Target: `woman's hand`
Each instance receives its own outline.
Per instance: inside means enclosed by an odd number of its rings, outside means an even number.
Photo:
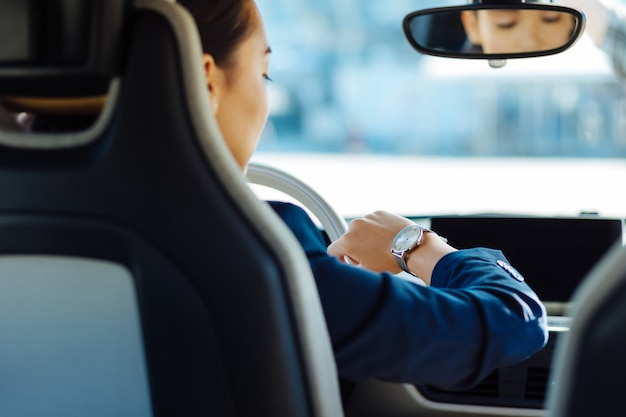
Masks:
[[[392,242],[397,233],[406,226],[413,224],[412,220],[384,211],[377,211],[360,218],[351,221],[348,231],[340,238],[328,247],[328,253],[340,259],[376,272],[382,272],[387,271],[395,274],[401,272],[395,257],[391,253]],[[427,284],[430,284],[432,273],[436,264],[443,256],[456,250],[434,233],[426,232],[418,248],[409,253],[406,259],[409,269]]]
[[[391,253],[391,246],[394,236],[404,227],[413,223],[409,219],[383,211],[377,211],[360,218],[354,219],[350,224],[347,232],[328,247],[328,253],[344,261],[349,260],[349,262],[377,272],[389,271],[396,274],[401,271]]]

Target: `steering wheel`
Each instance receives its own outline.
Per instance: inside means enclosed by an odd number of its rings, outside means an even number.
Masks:
[[[299,179],[279,169],[269,165],[257,162],[250,162],[247,169],[246,176],[248,183],[266,186],[278,191],[282,192],[290,196],[299,202],[317,218],[326,232],[331,242],[333,242],[343,235],[348,229],[347,223],[343,217],[339,215],[321,195]],[[395,274],[400,278],[422,285],[425,285],[421,280],[403,271]]]
[[[337,213],[323,197],[309,186],[294,176],[272,166],[257,162],[250,162],[247,169],[246,176],[248,182],[250,183],[269,187],[275,190],[280,191],[290,196],[299,202],[315,216],[320,222],[332,243],[347,231],[348,226],[344,218]]]

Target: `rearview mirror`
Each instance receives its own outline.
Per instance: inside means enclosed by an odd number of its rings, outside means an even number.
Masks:
[[[479,4],[429,9],[414,12],[406,16],[403,22],[403,29],[410,44],[418,51],[425,54],[445,57],[498,60],[541,56],[559,53],[571,47],[579,38],[585,28],[585,17],[580,11],[566,7],[543,4],[508,4]]]

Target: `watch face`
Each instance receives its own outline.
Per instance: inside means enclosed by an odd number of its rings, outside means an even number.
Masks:
[[[399,252],[403,252],[408,250],[412,248],[418,241],[423,232],[420,226],[413,225],[405,228],[398,234],[393,242],[392,247],[393,250]]]

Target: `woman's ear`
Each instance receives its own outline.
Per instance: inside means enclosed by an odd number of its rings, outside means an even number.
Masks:
[[[211,72],[214,71],[215,63],[215,62],[212,56],[206,53],[204,53],[202,59],[203,57],[203,61],[205,77],[206,82],[209,89],[211,88],[210,83],[211,79],[210,81]]]
[[[209,54],[203,53],[203,61],[205,77],[205,81],[209,92],[209,95],[214,113],[216,113],[219,106],[219,94],[220,92],[218,76],[221,75],[221,71],[219,69],[216,65],[213,57]]]

